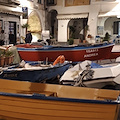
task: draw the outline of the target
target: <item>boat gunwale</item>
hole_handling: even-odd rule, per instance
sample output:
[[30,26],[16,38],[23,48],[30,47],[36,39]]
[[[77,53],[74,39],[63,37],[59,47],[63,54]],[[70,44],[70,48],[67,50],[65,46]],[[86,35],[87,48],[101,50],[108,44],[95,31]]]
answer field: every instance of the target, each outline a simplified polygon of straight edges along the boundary
[[64,67],[69,65],[70,67],[71,63],[69,62],[67,63],[66,63],[58,65],[58,64],[54,66],[43,69],[39,68],[35,67],[37,68],[12,68],[14,69],[10,68],[9,70],[9,68],[5,70],[3,68],[3,72],[7,73],[8,72],[21,71],[42,71],[55,69]]
[[113,46],[114,46],[114,43],[109,43],[111,44],[104,44],[100,45],[102,44],[98,45],[84,46],[83,47],[79,46],[70,46],[72,47],[67,46],[69,47],[65,46],[67,47],[63,46],[58,47],[60,46],[56,47],[58,46],[48,46],[50,47],[44,46],[40,48],[39,47],[37,48],[29,48],[25,47],[27,48],[23,47],[17,47],[17,50],[20,51],[45,51],[43,52],[52,51],[67,51],[71,50],[72,51],[76,51],[90,49],[98,49],[99,47],[99,49],[108,47]]
[[37,93],[31,94],[22,94],[14,93],[0,92],[0,96],[4,96],[15,97],[24,98],[31,99],[48,100],[55,101],[70,102],[81,103],[85,103],[100,104],[120,104],[118,101],[106,100],[107,101],[103,100],[105,101],[101,100],[97,100],[85,99],[69,98],[55,97],[50,96],[46,96],[43,94],[37,94],[39,93],[35,94]]

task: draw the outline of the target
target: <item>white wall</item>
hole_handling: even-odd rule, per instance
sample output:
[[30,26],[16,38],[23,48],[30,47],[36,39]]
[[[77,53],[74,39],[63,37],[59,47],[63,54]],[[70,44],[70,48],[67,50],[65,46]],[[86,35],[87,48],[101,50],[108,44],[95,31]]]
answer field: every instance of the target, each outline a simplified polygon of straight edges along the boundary
[[88,34],[91,34],[95,39],[95,37],[97,33],[97,24],[98,16],[100,8],[100,6],[98,5],[91,5],[89,9],[89,14],[88,21],[89,29]]
[[67,27],[69,20],[58,20],[58,42],[67,42]]
[[53,9],[57,10],[58,14],[70,14],[74,13],[72,14],[77,13],[75,14],[80,13],[88,13],[89,11],[89,5],[83,5],[81,6],[75,6],[69,7],[57,6],[53,6],[49,8],[49,11]]

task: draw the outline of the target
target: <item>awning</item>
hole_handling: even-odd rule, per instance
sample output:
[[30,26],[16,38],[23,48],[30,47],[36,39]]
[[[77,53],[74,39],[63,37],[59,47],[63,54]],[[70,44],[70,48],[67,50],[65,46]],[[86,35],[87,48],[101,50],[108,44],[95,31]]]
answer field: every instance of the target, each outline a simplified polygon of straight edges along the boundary
[[1,10],[0,8],[0,13],[9,14],[13,15],[20,16],[24,13],[21,12],[11,11],[5,10]]
[[22,12],[14,11],[10,9],[8,9],[8,7],[3,8],[3,6],[1,7],[0,5],[0,13],[9,14],[13,15],[20,16],[24,13]]
[[82,13],[80,14],[63,14],[65,15],[61,14],[57,15],[57,19],[65,20],[66,19],[72,19],[83,18],[87,18],[88,17],[88,13]]

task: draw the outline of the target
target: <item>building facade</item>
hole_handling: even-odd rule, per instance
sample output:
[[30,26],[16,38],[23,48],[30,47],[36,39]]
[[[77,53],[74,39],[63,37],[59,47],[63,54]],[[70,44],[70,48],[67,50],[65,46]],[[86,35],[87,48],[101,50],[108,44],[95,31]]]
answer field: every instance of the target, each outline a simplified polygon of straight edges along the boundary
[[87,34],[91,35],[95,42],[96,36],[104,37],[107,32],[113,37],[112,40],[115,36],[120,35],[120,7],[119,9],[120,1],[118,0],[23,0],[0,0],[0,28],[5,30],[6,37],[5,40],[7,45],[9,43],[9,39],[8,37],[11,30],[15,35],[17,42],[23,42],[27,30],[31,31],[33,36],[33,42],[43,38],[42,37],[42,31],[49,31],[51,38],[56,40],[59,42],[67,42],[69,38],[85,40],[87,36]]
[[25,34],[26,36],[26,31],[29,30],[32,32],[33,36],[33,41],[36,41],[37,39],[41,39],[41,31],[45,29],[45,18],[44,1],[42,0],[43,1],[37,0],[4,0],[0,0],[0,28],[4,30],[5,32],[5,44],[9,44],[9,34],[11,30],[14,35],[15,35],[16,42],[21,43],[19,42],[24,42]]
[[118,0],[57,0],[56,5],[52,6],[49,7],[49,11],[55,10],[57,12],[57,16],[56,18],[58,25],[57,38],[59,42],[67,42],[67,41],[70,37],[71,32],[70,32],[72,27],[74,33],[73,38],[76,39],[80,39],[82,34],[83,35],[85,36],[82,39],[86,37],[86,31],[87,29],[87,34],[90,34],[93,38],[95,41],[96,37],[97,36],[104,37],[107,31],[112,37],[114,37],[120,33],[118,33],[119,29],[119,22],[120,8],[119,9],[120,1]]

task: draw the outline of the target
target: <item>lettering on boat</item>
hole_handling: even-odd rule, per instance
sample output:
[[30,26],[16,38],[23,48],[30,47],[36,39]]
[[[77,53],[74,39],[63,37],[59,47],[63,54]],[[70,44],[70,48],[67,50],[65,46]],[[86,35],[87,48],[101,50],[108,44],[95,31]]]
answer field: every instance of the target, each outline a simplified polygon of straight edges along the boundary
[[92,54],[88,54],[84,55],[84,58],[96,56],[98,56],[98,53],[94,53]]
[[98,52],[98,49],[90,49],[86,50],[86,53],[89,53]]
[[17,74],[4,74],[3,78],[4,76],[4,78],[7,77],[17,77]]

